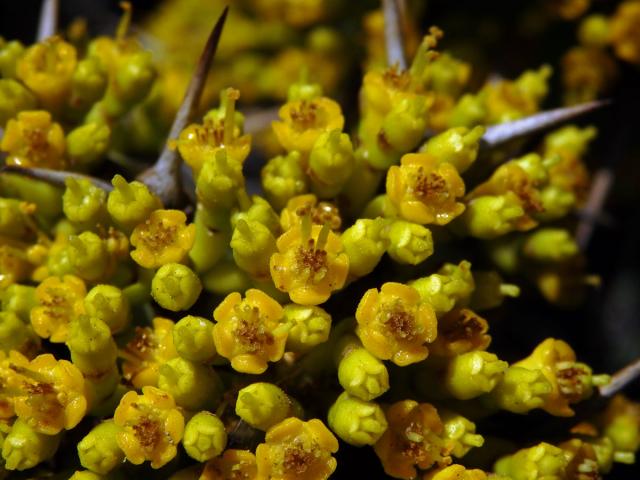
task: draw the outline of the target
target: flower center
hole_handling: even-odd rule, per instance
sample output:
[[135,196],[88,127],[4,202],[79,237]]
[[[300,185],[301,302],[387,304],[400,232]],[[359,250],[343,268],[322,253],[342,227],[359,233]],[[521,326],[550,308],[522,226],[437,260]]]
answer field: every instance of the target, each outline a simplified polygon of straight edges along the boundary
[[160,250],[174,242],[178,226],[176,225],[167,225],[162,220],[158,221],[152,221],[148,219],[145,222],[145,228],[140,233],[140,240],[150,249],[155,251]]
[[414,194],[422,200],[424,201],[437,202],[441,202],[448,199],[450,195],[447,189],[447,184],[444,178],[437,173],[433,172],[425,175],[424,167],[419,167],[415,181],[412,189]]
[[295,128],[300,131],[303,131],[315,127],[318,120],[318,106],[315,102],[303,100],[300,103],[298,108],[292,108],[290,116]]
[[397,302],[392,305],[384,309],[382,315],[383,315],[382,322],[387,328],[391,334],[400,339],[410,341],[416,336],[416,331],[415,318],[413,314],[405,310]]
[[160,441],[162,435],[160,429],[158,422],[148,416],[144,416],[142,419],[132,426],[133,431],[141,446],[145,449],[150,450]]
[[301,445],[296,443],[292,446],[285,448],[283,462],[283,467],[286,472],[291,472],[300,475],[305,473],[315,458],[312,452],[306,449]]
[[274,341],[273,335],[265,329],[260,320],[260,313],[258,308],[246,305],[236,307],[236,314],[240,318],[234,332],[236,336],[244,346],[248,352],[253,353],[258,352],[263,345],[272,345]]
[[585,368],[572,362],[560,362],[556,364],[556,376],[559,389],[563,396],[564,396],[578,400],[582,398],[585,393],[585,385],[584,381],[588,373]]
[[323,279],[326,274],[328,268],[327,253],[324,249],[316,248],[316,242],[312,239],[307,240],[307,246],[300,246],[297,251],[296,259],[298,270],[303,273],[307,271],[313,282],[317,282]]
[[198,142],[205,145],[224,145],[224,124],[221,122],[215,122],[209,119],[206,119],[203,125],[195,128],[195,135]]

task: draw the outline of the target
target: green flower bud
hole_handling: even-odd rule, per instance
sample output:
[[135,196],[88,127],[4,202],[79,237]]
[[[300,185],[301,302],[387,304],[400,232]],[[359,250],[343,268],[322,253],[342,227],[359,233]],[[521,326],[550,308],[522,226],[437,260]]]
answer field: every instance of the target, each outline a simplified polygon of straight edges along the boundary
[[9,198],[0,198],[0,234],[8,236],[17,239],[26,240],[26,237],[32,236],[36,228],[29,216],[33,206],[20,200]]
[[446,263],[437,273],[418,279],[409,283],[409,285],[416,289],[420,294],[422,301],[429,303],[433,308],[436,314],[440,315],[450,311],[455,307],[463,307],[467,305],[475,286],[471,270],[471,264],[467,261],[463,261],[458,265]]
[[93,57],[88,57],[79,61],[73,74],[70,94],[68,102],[68,107],[76,116],[84,114],[89,111],[93,104],[100,100],[104,94],[107,87],[107,74],[98,59]]
[[195,238],[193,246],[189,252],[189,257],[197,272],[204,272],[209,270],[220,261],[225,254],[229,243],[228,220],[228,212],[218,213],[205,208],[202,204],[198,203],[196,208],[196,212],[194,217],[195,231]]
[[606,15],[593,13],[587,16],[580,23],[578,30],[578,38],[581,44],[589,47],[606,48],[610,42],[610,30],[609,19]]
[[544,157],[555,154],[566,155],[568,154],[573,156],[580,157],[586,152],[590,141],[596,137],[597,133],[597,129],[592,126],[581,128],[575,125],[568,125],[550,133],[544,137],[543,148]]
[[215,415],[207,411],[201,411],[192,417],[185,426],[184,434],[182,442],[186,452],[192,458],[199,462],[205,462],[221,454],[225,448],[227,443],[227,436],[223,422]]
[[61,435],[47,435],[37,432],[30,427],[27,422],[17,417],[2,446],[2,456],[5,461],[5,468],[8,470],[17,470],[21,471],[31,468],[52,457],[55,453],[60,443]]
[[110,145],[111,134],[111,130],[107,125],[95,123],[89,123],[78,127],[73,130],[66,136],[68,157],[75,168],[82,169],[86,169],[96,164],[104,156]]
[[85,311],[90,316],[101,320],[107,325],[112,333],[117,333],[125,330],[131,320],[131,312],[128,298],[121,289],[112,285],[97,285],[89,291],[84,300]]
[[250,425],[262,431],[266,431],[274,425],[291,416],[301,416],[300,405],[286,394],[283,390],[273,384],[264,382],[259,382],[251,384],[239,391],[236,403],[235,410],[236,414],[243,420]]
[[196,181],[196,194],[198,198],[207,208],[214,209],[230,209],[237,204],[238,196],[238,192],[244,189],[244,180],[241,163],[227,157],[227,151],[222,149],[215,152],[215,157],[211,157],[206,159]]
[[537,103],[546,97],[549,87],[549,83],[548,81],[553,71],[549,65],[543,65],[537,70],[528,70],[522,73],[514,82],[518,89],[529,99]]
[[300,100],[311,100],[320,96],[322,96],[323,91],[321,85],[317,83],[312,83],[307,79],[308,73],[305,66],[301,76],[300,80],[290,85],[288,89],[287,100],[289,102]]
[[362,400],[358,398],[350,396],[347,392],[343,392],[331,407],[328,413],[328,423],[331,429],[344,441],[355,446],[373,445],[378,441],[387,428],[387,421],[384,413],[381,407],[376,403]]
[[468,64],[455,58],[447,52],[443,52],[426,65],[424,73],[427,78],[430,87],[433,91],[454,97],[458,97],[465,85],[471,73],[471,69]]
[[396,220],[391,225],[388,231],[388,241],[387,252],[394,261],[404,264],[417,265],[433,254],[433,241],[431,231],[427,228],[421,225],[415,223],[402,220]]
[[454,357],[449,364],[444,379],[445,386],[448,392],[455,398],[461,400],[467,400],[491,391],[501,379],[508,366],[507,362],[500,361],[497,356],[491,353],[483,351],[472,351]]
[[640,427],[637,418],[632,414],[626,414],[622,413],[616,415],[613,419],[606,424],[603,432],[605,436],[611,440],[616,451],[631,452],[635,452],[640,446]]
[[247,222],[241,218],[237,223],[232,235],[230,245],[233,252],[233,257],[237,265],[253,277],[260,280],[264,280],[270,278],[270,272],[269,261],[272,254],[277,252],[276,240],[270,230],[264,225],[256,221]]
[[100,188],[95,186],[88,180],[70,177],[65,180],[66,189],[63,198],[63,210],[65,215],[71,222],[92,227],[94,227],[99,223],[104,223],[106,216],[106,203],[107,195],[105,191]]
[[505,234],[518,229],[518,224],[526,214],[516,195],[511,192],[502,195],[482,196],[472,199],[467,205],[465,210],[461,216],[456,219],[456,227],[458,227],[465,233],[471,236],[482,239],[491,239]]
[[516,285],[504,283],[501,277],[497,272],[490,271],[484,272],[474,272],[473,275],[475,287],[470,302],[470,308],[476,311],[480,311],[495,308],[501,305],[505,297],[518,297],[520,293],[520,288]]
[[239,220],[243,220],[247,222],[255,221],[267,227],[274,236],[279,236],[282,230],[280,222],[280,218],[273,208],[270,203],[260,196],[255,195],[251,197],[252,203],[248,210],[242,212],[238,212],[232,215],[231,219],[231,223],[234,228]]
[[386,367],[382,361],[372,355],[364,348],[360,346],[348,350],[346,354],[340,359],[338,366],[338,379],[341,386],[352,396],[367,401],[369,401],[382,395],[389,389],[389,375]]
[[5,78],[0,78],[0,128],[4,127],[9,119],[16,117],[19,112],[26,110],[34,110],[36,107],[36,99],[30,91],[20,83],[14,80]]
[[296,151],[292,151],[285,156],[278,156],[269,160],[263,168],[261,172],[261,178],[262,184],[266,197],[276,210],[280,210],[285,207],[288,201],[295,196],[308,192],[307,177],[301,165],[300,153]]
[[343,133],[338,129],[322,133],[314,144],[309,156],[309,171],[314,192],[322,198],[329,198],[338,194],[351,175],[355,164],[352,144],[348,134]]
[[97,374],[112,369],[115,364],[117,356],[117,348],[107,324],[98,318],[90,317],[86,315],[79,315],[70,323],[68,339],[66,343],[71,353],[72,362],[85,374]]
[[459,173],[465,172],[473,163],[476,160],[481,138],[485,131],[484,127],[478,126],[472,129],[461,127],[451,128],[440,134],[429,139],[419,151],[430,154],[437,158],[440,162],[445,162],[450,163],[455,166]]
[[187,310],[197,301],[202,289],[202,285],[198,276],[188,267],[184,265],[175,263],[169,263],[161,267],[156,273],[153,278],[151,288],[151,294],[155,301],[162,307],[168,310],[174,311]]
[[426,129],[426,122],[425,120],[427,108],[426,98],[422,96],[416,96],[414,97],[404,98],[394,105],[389,113],[382,122],[382,128],[385,140],[391,148],[397,152],[409,152],[415,148],[423,137]]
[[328,340],[331,328],[331,315],[319,306],[306,306],[294,304],[289,304],[284,306],[283,313],[283,322],[288,325],[288,335],[286,345],[286,350],[294,352],[305,352],[310,350],[314,347]]
[[453,412],[445,410],[438,410],[443,426],[445,450],[451,453],[454,457],[461,458],[467,454],[472,447],[482,447],[484,443],[484,438],[480,435],[475,433],[476,429],[476,425],[472,422],[463,416]]
[[35,287],[17,284],[13,284],[8,287],[0,294],[1,300],[1,310],[5,312],[12,312],[19,316],[24,322],[30,322],[30,312],[37,304],[35,293]]
[[349,272],[350,276],[358,278],[369,274],[377,265],[386,251],[388,241],[386,233],[383,236],[383,232],[388,226],[391,221],[381,218],[374,219],[359,219],[350,227],[343,232],[341,236],[342,241],[345,252],[349,258]]
[[106,420],[92,429],[77,445],[78,455],[81,465],[85,468],[95,473],[103,475],[107,474],[123,463],[125,455],[118,445],[116,440],[120,429],[112,420]]
[[471,94],[464,94],[458,101],[452,111],[449,120],[450,127],[458,127],[463,126],[469,128],[479,124],[483,123],[487,114],[485,105],[480,96]]
[[562,449],[544,442],[532,447],[523,449],[510,456],[499,460],[494,467],[496,473],[509,476],[514,480],[531,480],[564,479],[565,477],[568,461]]
[[86,230],[78,235],[69,235],[68,244],[60,251],[58,255],[51,255],[48,260],[48,266],[51,272],[57,275],[69,274],[73,274],[90,283],[94,283],[104,278],[111,268],[112,260],[107,248],[106,244],[99,236],[94,233]]
[[[147,96],[156,77],[156,72],[153,63],[151,53],[147,51],[141,50],[128,55],[126,61],[119,62],[120,68],[116,71],[112,82],[109,86],[102,101],[98,105],[108,119],[117,119],[129,111],[134,105],[142,100]],[[89,118],[94,118],[91,111]]]
[[574,193],[566,190],[555,185],[548,185],[540,190],[540,202],[543,210],[534,214],[535,218],[540,221],[548,222],[565,217],[577,204],[577,199]]
[[16,79],[16,65],[24,53],[25,48],[19,40],[14,40],[8,42],[0,41],[0,77],[7,79]]
[[133,181],[129,183],[120,175],[115,175],[112,180],[112,184],[115,188],[108,194],[107,207],[108,211],[114,221],[128,231],[132,230],[135,226],[146,220],[153,211],[163,207],[158,197],[151,193],[145,185],[137,181]]
[[209,363],[215,358],[216,354],[215,345],[213,341],[213,322],[201,317],[193,316],[189,315],[178,321],[173,329],[173,343],[178,354],[183,358],[191,362],[202,363]]
[[232,261],[222,261],[217,264],[203,276],[203,280],[204,288],[208,291],[220,295],[224,295],[236,291],[244,291],[251,287],[252,283],[247,274]]
[[9,311],[0,311],[0,350],[8,354],[10,350],[16,350],[30,358],[40,348],[40,339],[35,333],[29,324],[24,322],[20,317],[14,313]]
[[501,380],[489,394],[487,400],[491,403],[505,410],[515,413],[526,413],[529,411],[543,406],[545,402],[545,397],[552,392],[552,386],[540,370],[532,370],[521,367],[510,366],[505,372]]
[[220,400],[223,392],[222,383],[219,376],[211,367],[188,361],[180,357],[168,361],[159,367],[158,387],[172,395],[177,404],[189,410],[197,410],[202,408],[215,406]]
[[541,262],[563,262],[575,256],[578,252],[579,248],[575,240],[569,231],[559,228],[542,228],[529,235],[525,241],[522,248],[522,253],[530,259]]

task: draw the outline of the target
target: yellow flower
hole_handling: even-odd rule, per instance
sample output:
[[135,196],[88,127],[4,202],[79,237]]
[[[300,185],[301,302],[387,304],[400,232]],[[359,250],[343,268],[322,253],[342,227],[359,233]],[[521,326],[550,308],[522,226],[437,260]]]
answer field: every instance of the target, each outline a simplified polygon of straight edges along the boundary
[[379,358],[385,360],[390,360],[397,365],[404,366],[424,360],[428,356],[429,350],[424,344],[433,342],[437,335],[437,320],[432,307],[427,303],[421,301],[418,291],[411,287],[400,283],[388,282],[381,287],[380,291],[374,288],[367,291],[361,299],[356,312],[356,317],[358,324],[356,332],[366,349]]
[[246,291],[244,301],[238,292],[231,293],[218,305],[213,314],[216,323],[213,330],[213,337],[216,349],[219,354],[231,361],[231,366],[237,371],[245,373],[259,374],[264,372],[267,368],[267,363],[280,360],[283,356],[287,335],[287,327],[279,323],[283,315],[283,310],[280,304],[260,290],[252,289]]
[[475,350],[485,350],[491,342],[491,337],[487,334],[488,328],[488,324],[486,320],[478,315],[470,309],[462,308],[452,310],[439,319],[438,328],[438,336],[430,348],[431,351],[434,355],[451,357]]
[[464,205],[455,201],[465,194],[465,185],[454,166],[447,162],[439,163],[437,159],[429,154],[420,153],[418,154],[407,154],[402,157],[400,166],[392,166],[388,171],[386,183],[387,196],[402,218],[421,224],[432,224],[443,225],[448,223],[464,211]]
[[127,392],[122,398],[114,414],[114,423],[123,429],[117,436],[117,443],[124,453],[128,461],[137,465],[147,460],[151,461],[151,467],[157,469],[162,467],[176,456],[178,444],[182,438],[184,429],[184,418],[182,414],[177,408],[171,395],[155,387],[145,386],[142,390],[142,395],[132,391]]
[[435,464],[445,465],[450,462],[450,457],[442,457],[443,441],[441,437],[443,430],[443,425],[437,411],[431,404],[425,403],[420,404],[412,399],[397,402],[390,406],[386,413],[388,428],[382,436],[374,446],[374,450],[380,459],[386,473],[396,478],[407,479],[414,479],[417,475],[416,467],[423,469],[429,468]]
[[14,407],[17,416],[25,421],[38,432],[53,436],[64,429],[72,429],[81,421],[87,410],[88,404],[84,378],[80,370],[67,360],[56,360],[52,354],[43,354],[30,361],[14,350],[11,354],[9,368],[17,374],[9,380],[9,387],[14,389],[18,393],[14,398]]
[[286,207],[281,212],[280,223],[284,232],[294,227],[298,227],[302,225],[302,218],[306,216],[310,217],[312,224],[317,225],[321,225],[328,224],[333,231],[339,231],[342,222],[338,208],[332,203],[323,201],[319,202],[317,198],[314,194],[297,195],[289,200]]
[[49,277],[42,281],[36,289],[36,298],[39,305],[32,309],[30,314],[31,322],[35,332],[42,338],[46,338],[55,343],[66,342],[69,331],[69,323],[86,294],[86,288],[84,282],[78,277],[71,275],[65,275],[61,277]]
[[590,396],[592,392],[591,369],[587,366],[577,362],[575,352],[565,341],[548,338],[536,347],[530,356],[513,365],[534,370],[540,370],[552,386],[552,391],[545,398],[545,403],[541,408],[553,415],[560,416],[573,416],[574,412],[569,405],[580,401]]
[[363,84],[361,93],[362,105],[362,110],[377,123],[381,122],[383,117],[390,112],[394,105],[410,95],[408,91],[411,84],[411,76],[409,71],[402,71],[396,65],[382,71],[373,71],[367,72],[363,78]]
[[193,245],[195,238],[195,224],[186,225],[186,216],[181,210],[154,210],[146,221],[135,227],[130,238],[131,243],[136,249],[131,252],[131,256],[136,263],[145,268],[157,268],[168,263],[178,263],[183,260]]
[[314,419],[304,422],[298,418],[290,417],[277,424],[267,431],[265,442],[257,446],[256,454],[258,473],[257,480],[325,480],[333,473],[337,465],[336,459],[331,455],[338,450],[339,445],[336,438],[319,419]]
[[156,386],[158,378],[160,365],[178,356],[173,343],[173,333],[174,321],[156,316],[153,320],[153,328],[145,327],[136,327],[134,337],[121,352],[121,356],[125,359],[122,368],[124,378],[136,388],[140,388],[147,385]]
[[288,293],[293,302],[304,305],[317,305],[326,301],[330,296],[332,292],[343,287],[346,280],[349,268],[348,256],[344,252],[342,242],[339,236],[330,230],[328,225],[322,226],[316,225],[310,226],[304,224],[298,227],[293,227],[280,236],[277,241],[278,252],[272,255],[270,261],[270,271],[275,286],[280,290]]
[[613,47],[617,56],[626,61],[637,64],[640,64],[640,30],[638,27],[640,20],[640,2],[629,0],[620,4],[611,19],[610,26],[610,36]]
[[343,130],[344,120],[339,104],[326,97],[318,97],[310,100],[297,100],[288,102],[280,108],[279,113],[281,120],[272,122],[272,128],[282,146],[288,151],[296,150],[305,153],[310,152],[316,140],[323,132],[336,129]]
[[59,37],[52,37],[42,42],[35,44],[29,48],[18,62],[16,68],[17,76],[30,90],[34,92],[40,101],[47,110],[56,111],[60,109],[67,100],[77,62],[77,54],[73,45],[65,42]]
[[449,466],[433,470],[425,474],[422,480],[485,480],[488,478],[486,473],[478,469],[467,469],[461,465],[454,464]]
[[257,466],[255,454],[247,450],[228,449],[222,455],[207,462],[203,471],[198,480],[254,480],[257,475]]
[[64,157],[66,145],[63,129],[59,124],[52,121],[51,113],[39,110],[37,111],[23,111],[19,113],[17,119],[12,119],[7,122],[5,133],[0,144],[0,150],[8,152],[6,164],[28,167],[38,167],[56,169],[64,169],[66,162]]
[[186,127],[180,134],[176,144],[183,159],[193,170],[197,176],[207,158],[214,158],[219,150],[225,149],[230,161],[242,164],[250,152],[251,135],[242,135],[241,122],[236,121],[235,102],[239,97],[239,91],[232,89],[228,89],[222,92],[223,105],[220,109],[209,112],[203,119],[203,124],[192,124]]

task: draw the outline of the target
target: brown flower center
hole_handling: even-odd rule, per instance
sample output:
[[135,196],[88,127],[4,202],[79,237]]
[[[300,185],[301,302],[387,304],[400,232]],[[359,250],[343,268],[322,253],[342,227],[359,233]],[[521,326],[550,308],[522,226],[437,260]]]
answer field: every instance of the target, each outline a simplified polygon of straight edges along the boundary
[[145,227],[140,232],[140,240],[145,246],[151,250],[156,251],[160,250],[171,244],[175,241],[175,237],[178,230],[178,225],[166,225],[162,220],[158,221],[153,221],[149,219],[145,221]]
[[159,425],[157,421],[147,416],[141,418],[142,419],[132,426],[133,431],[141,446],[145,449],[151,449],[160,441],[162,434]]
[[426,174],[423,167],[419,167],[417,175],[412,189],[414,194],[423,201],[427,202],[441,202],[447,200],[450,195],[447,189],[447,182],[440,174],[433,172]]
[[585,383],[584,381],[588,375],[588,373],[585,368],[570,362],[563,362],[556,365],[556,376],[559,389],[563,396],[567,397],[571,400],[578,401],[585,395]]
[[206,119],[203,125],[195,128],[195,133],[197,141],[202,144],[213,145],[224,145],[224,126],[223,122],[215,122],[210,119]]
[[300,475],[305,473],[315,458],[314,454],[308,450],[304,449],[302,445],[298,444],[285,448],[283,462],[283,468],[285,472],[289,472]]
[[295,128],[300,131],[306,130],[315,127],[318,120],[318,106],[315,102],[303,100],[300,103],[298,108],[292,108],[290,115]]
[[309,272],[313,275],[314,279],[320,280],[324,275],[328,267],[327,258],[327,252],[323,249],[319,249],[315,248],[315,242],[313,239],[309,239],[306,246],[300,246],[297,251],[296,256],[296,260],[299,272]]
[[407,312],[398,302],[383,310],[383,322],[391,334],[397,338],[409,341],[413,340],[416,334],[415,316],[411,312]]
[[260,313],[258,307],[245,306],[236,308],[236,314],[240,317],[234,334],[250,353],[255,353],[261,350],[264,345],[272,345],[274,342],[274,337],[270,332],[266,331],[260,320]]

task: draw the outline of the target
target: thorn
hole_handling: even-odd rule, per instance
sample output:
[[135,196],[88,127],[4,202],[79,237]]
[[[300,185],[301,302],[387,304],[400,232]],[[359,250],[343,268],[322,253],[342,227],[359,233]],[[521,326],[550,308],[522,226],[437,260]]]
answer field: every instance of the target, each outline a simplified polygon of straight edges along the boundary
[[69,178],[73,178],[78,180],[83,179],[88,180],[97,187],[108,192],[114,189],[110,184],[98,178],[92,177],[88,175],[73,172],[53,170],[41,168],[35,168],[11,166],[3,166],[0,170],[0,174],[8,173],[20,175],[43,181],[55,186],[66,188],[65,181]]
[[592,184],[586,204],[583,210],[583,214],[577,227],[575,237],[578,245],[581,251],[585,251],[589,243],[595,227],[595,220],[599,218],[605,202],[614,180],[614,175],[612,169],[604,167],[600,169],[594,174]]
[[56,34],[58,27],[59,5],[59,0],[43,0],[41,7],[37,32],[36,41],[40,42]]
[[389,67],[396,65],[403,71],[407,69],[407,62],[405,56],[404,50],[401,20],[401,9],[399,3],[400,0],[382,0],[384,19],[384,23],[385,43],[387,55],[387,63]]
[[585,103],[574,106],[560,108],[544,111],[513,121],[488,127],[482,138],[481,146],[484,150],[498,147],[513,140],[548,129],[578,118],[586,114],[612,104],[611,100],[600,100]]
[[218,19],[206,43],[182,102],[170,130],[167,142],[155,165],[138,176],[138,180],[143,182],[155,193],[160,197],[165,207],[174,206],[178,203],[181,191],[181,186],[178,178],[180,174],[180,167],[179,154],[176,149],[169,148],[169,140],[177,138],[182,130],[187,126],[197,107],[203,91],[208,73],[218,46],[229,8],[227,5]]
[[622,390],[628,385],[640,377],[640,358],[638,358],[611,376],[611,381],[606,385],[599,388],[600,395],[604,397],[610,397]]

